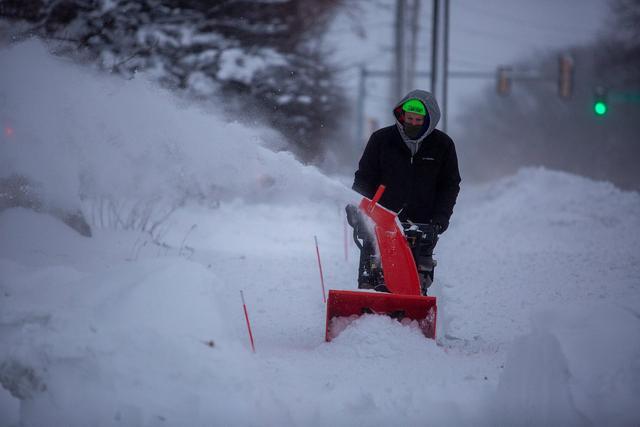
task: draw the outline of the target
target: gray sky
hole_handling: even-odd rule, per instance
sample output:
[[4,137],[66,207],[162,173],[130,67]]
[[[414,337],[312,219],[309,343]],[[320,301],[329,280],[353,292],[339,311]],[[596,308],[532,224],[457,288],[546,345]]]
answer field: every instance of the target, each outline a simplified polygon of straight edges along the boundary
[[[603,27],[608,11],[607,0],[474,0],[451,0],[451,64],[453,68],[487,67],[491,68],[500,63],[507,63],[520,57],[526,58],[534,51],[580,43],[593,39]],[[432,2],[422,2],[427,7]]]
[[[495,72],[497,65],[507,65],[534,57],[536,53],[571,45],[586,43],[596,38],[606,27],[609,11],[608,0],[451,0],[450,57],[450,70],[470,70]],[[335,57],[337,62],[345,68],[344,81],[354,96],[357,83],[357,65],[364,63],[370,69],[391,70],[393,58],[393,29],[395,0],[350,1],[352,6],[335,21],[330,39],[336,47]],[[366,109],[367,116],[377,118],[381,125],[391,123],[388,79],[368,79]],[[450,106],[449,123],[454,126],[456,113],[460,111],[467,97],[478,96],[484,86],[496,84],[493,80],[469,80],[451,79],[449,83]],[[420,17],[418,69],[430,70],[430,34],[432,1],[422,0],[421,4]],[[429,90],[429,81],[424,79],[416,85]]]

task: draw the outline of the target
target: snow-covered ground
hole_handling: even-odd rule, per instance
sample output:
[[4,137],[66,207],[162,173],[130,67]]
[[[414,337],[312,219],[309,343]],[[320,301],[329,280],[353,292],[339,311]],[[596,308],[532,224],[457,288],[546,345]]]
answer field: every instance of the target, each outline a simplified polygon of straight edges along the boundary
[[[13,132],[0,137],[4,165],[39,182],[43,196],[83,206],[94,226],[93,238],[82,237],[52,216],[17,207],[0,214],[0,426],[350,425],[639,425],[640,410],[640,194],[616,190],[612,185],[544,169],[524,169],[514,176],[483,187],[464,186],[451,226],[438,245],[435,295],[440,299],[438,340],[426,340],[418,330],[384,317],[366,316],[353,323],[331,343],[324,342],[324,305],[321,294],[313,236],[318,237],[327,287],[352,290],[357,274],[357,249],[351,244],[345,260],[343,205],[355,196],[335,181],[281,153],[275,154],[260,146],[259,133],[177,104],[151,86],[90,75],[46,56],[35,45],[0,54],[2,64],[17,64],[0,85],[0,120],[11,120]],[[160,194],[168,204],[183,185],[209,187],[214,182],[216,203],[189,202],[176,210],[154,236],[90,214],[104,198],[130,207],[131,197],[152,200]],[[255,338],[256,354],[250,351],[239,291],[244,291]],[[27,73],[17,73],[27,59],[37,65]],[[19,80],[27,88],[42,87],[23,94],[15,88]],[[135,116],[147,107],[142,125]],[[27,161],[42,152],[48,157]]]

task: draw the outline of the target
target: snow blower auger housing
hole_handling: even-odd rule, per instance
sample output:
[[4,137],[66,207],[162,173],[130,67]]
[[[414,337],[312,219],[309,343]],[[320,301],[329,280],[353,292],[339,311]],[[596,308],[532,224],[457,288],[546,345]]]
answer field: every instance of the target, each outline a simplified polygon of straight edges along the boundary
[[373,220],[375,238],[378,247],[381,270],[380,281],[375,288],[384,292],[366,291],[329,290],[326,321],[326,342],[336,337],[352,319],[365,314],[380,314],[387,315],[402,322],[416,321],[426,337],[435,339],[437,307],[435,297],[423,295],[426,288],[421,285],[421,280],[411,248],[397,218],[397,214],[383,207],[377,203],[386,188],[380,185],[373,199],[363,198],[359,206],[359,212]]

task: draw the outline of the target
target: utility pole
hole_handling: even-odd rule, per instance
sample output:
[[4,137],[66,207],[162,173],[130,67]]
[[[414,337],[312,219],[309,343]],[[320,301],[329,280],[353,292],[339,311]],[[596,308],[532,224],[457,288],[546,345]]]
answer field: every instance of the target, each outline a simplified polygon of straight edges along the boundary
[[366,94],[366,70],[364,66],[361,66],[359,70],[359,80],[357,100],[356,119],[356,133],[355,138],[356,142],[361,143],[363,136],[364,108],[365,107],[364,103]]
[[419,29],[418,25],[418,21],[420,9],[420,0],[413,0],[411,7],[410,44],[409,48],[410,56],[408,62],[407,78],[405,90],[402,92],[406,92],[415,89],[415,82],[417,58],[417,38]]
[[396,0],[396,11],[395,34],[395,71],[394,82],[391,96],[392,104],[396,102],[398,98],[402,97],[405,84],[405,60],[404,51],[405,45],[404,38],[405,28],[404,30],[406,0]]
[[447,133],[448,115],[448,89],[449,67],[449,44],[450,0],[444,0],[444,44],[443,75],[443,131]]
[[431,90],[434,95],[436,95],[437,87],[438,61],[438,51],[439,15],[439,4],[440,0],[433,0],[432,23],[432,29],[431,42],[432,46],[431,73]]

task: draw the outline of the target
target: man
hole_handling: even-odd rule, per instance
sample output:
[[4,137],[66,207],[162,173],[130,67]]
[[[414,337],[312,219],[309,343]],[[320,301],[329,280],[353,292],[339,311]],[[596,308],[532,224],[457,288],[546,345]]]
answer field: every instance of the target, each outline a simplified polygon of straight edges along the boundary
[[[435,264],[431,256],[438,236],[446,230],[459,192],[460,176],[454,143],[448,135],[435,128],[440,118],[440,111],[434,96],[427,91],[415,90],[405,96],[394,108],[395,124],[378,130],[372,134],[362,155],[352,188],[364,196],[371,199],[379,185],[385,185],[386,189],[379,202],[383,206],[398,213],[400,221],[425,224],[422,228],[435,236],[428,248],[423,248],[420,259],[416,259],[419,270],[429,270],[429,279],[433,281],[433,268]],[[372,248],[365,245],[361,253],[361,265],[359,277],[359,288],[369,288],[366,260]],[[349,222],[354,228],[358,225],[353,208],[347,208]]]

